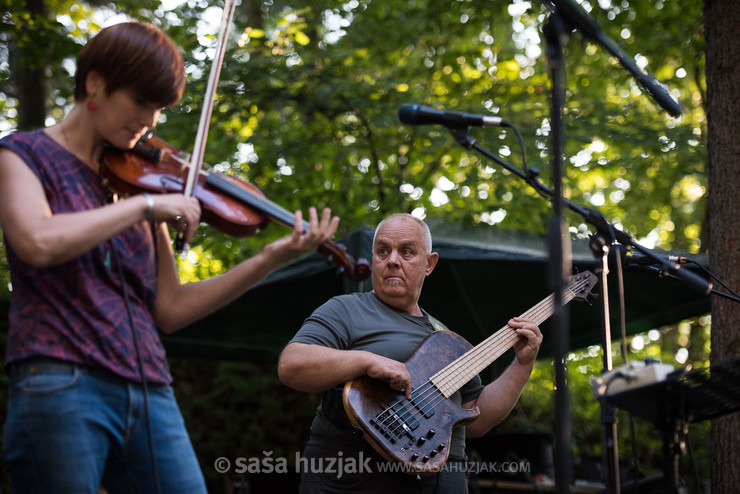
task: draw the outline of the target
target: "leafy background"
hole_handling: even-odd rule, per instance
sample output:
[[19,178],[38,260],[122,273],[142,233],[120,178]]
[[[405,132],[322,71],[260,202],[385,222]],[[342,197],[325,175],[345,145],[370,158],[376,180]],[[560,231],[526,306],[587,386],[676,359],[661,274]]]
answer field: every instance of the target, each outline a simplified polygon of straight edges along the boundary
[[[288,1],[269,0],[240,3],[230,33],[204,160],[212,166],[247,180],[288,209],[329,206],[342,217],[340,236],[362,225],[373,225],[390,212],[407,211],[425,217],[498,230],[546,231],[552,207],[513,175],[460,147],[443,128],[403,126],[396,117],[399,107],[407,103],[500,116],[516,125],[523,135],[528,166],[539,168],[543,182],[550,182],[550,76],[541,28],[548,11],[542,2],[487,0]],[[682,118],[669,118],[606,50],[575,32],[565,46],[566,92],[565,194],[574,202],[599,209],[615,225],[636,235],[644,246],[705,253],[706,141],[703,21],[700,1],[606,0],[580,4],[642,67],[666,85],[685,110]],[[131,0],[124,5],[108,2],[5,0],[0,28],[0,133],[18,129],[20,87],[13,77],[19,66],[39,64],[49,94],[45,102],[46,125],[61,119],[70,106],[75,54],[88,38],[104,26],[130,17],[160,25],[179,44],[186,59],[189,80],[184,99],[164,113],[156,134],[178,149],[190,150],[198,122],[222,3]],[[212,492],[223,492],[229,483],[211,468],[215,457],[290,455],[302,448],[317,396],[294,393],[277,382],[274,365],[172,359],[176,390]],[[231,238],[204,224],[180,268],[183,282],[207,278],[246,258],[286,231],[275,225],[248,239]],[[706,366],[709,357],[708,316],[637,336],[629,344],[632,359],[651,357],[679,366]],[[574,458],[600,454],[598,403],[593,398],[588,378],[601,370],[600,349],[588,348],[569,355],[568,375],[572,396]],[[541,360],[515,411],[499,430],[551,432],[553,417],[552,362]],[[474,129],[470,132],[484,147],[520,167],[523,159],[513,132],[503,129]],[[648,473],[661,469],[660,436],[646,424],[635,421],[639,466]],[[707,424],[692,425],[699,476],[708,476]],[[593,233],[581,218],[568,214],[567,223],[574,239]],[[10,286],[4,257],[0,262],[0,296],[9,297]],[[620,419],[621,444],[631,444],[627,419]]]

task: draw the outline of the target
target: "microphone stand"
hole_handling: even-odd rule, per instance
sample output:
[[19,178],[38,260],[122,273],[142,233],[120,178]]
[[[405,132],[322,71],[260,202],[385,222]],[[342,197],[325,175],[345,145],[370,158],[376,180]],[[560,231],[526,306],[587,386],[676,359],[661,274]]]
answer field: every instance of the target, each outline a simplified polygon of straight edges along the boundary
[[[530,167],[524,172],[479,145],[475,139],[469,135],[467,127],[449,127],[450,132],[458,143],[468,149],[474,150],[485,157],[501,165],[508,171],[522,179],[543,197],[554,203],[559,203],[578,214],[589,224],[595,227],[597,233],[591,237],[591,248],[601,259],[601,275],[603,348],[605,372],[612,368],[607,282],[609,245],[616,242],[635,250],[651,258],[661,272],[680,280],[699,293],[707,296],[712,290],[712,283],[687,270],[682,270],[679,265],[670,262],[635,242],[634,237],[620,230],[613,225],[598,211],[580,206],[565,198],[540,182],[538,178],[540,171],[535,167]],[[619,494],[619,485],[616,425],[616,409],[602,400],[602,433],[605,444],[604,460],[606,464],[608,485],[607,492],[613,494]],[[562,453],[556,455],[556,491],[561,492],[569,492],[570,472],[570,423],[558,425],[557,419],[565,419],[569,406],[566,402],[556,418],[557,435],[556,440],[565,441],[558,444],[559,448],[563,448]],[[563,344],[563,335],[556,332],[554,338],[559,345],[554,361],[556,369],[564,364],[562,356],[568,347]],[[556,381],[556,392],[561,392],[561,400],[567,400],[567,392],[559,388],[565,385]],[[558,399],[556,394],[556,406],[562,406]],[[558,263],[556,269],[560,267],[559,261],[553,260],[553,264]]]
[[551,100],[552,168],[551,178],[554,190],[552,195],[553,213],[549,229],[549,242],[550,252],[549,279],[551,288],[554,293],[552,322],[553,326],[553,358],[555,369],[555,479],[556,491],[562,494],[569,494],[572,476],[571,440],[572,434],[570,415],[570,405],[565,364],[565,355],[569,346],[569,308],[562,303],[562,290],[566,285],[567,276],[572,272],[572,257],[563,213],[562,188],[564,146],[565,138],[563,114],[565,87],[565,77],[563,47],[568,42],[568,34],[560,17],[556,15],[549,15],[543,27],[543,32],[547,41],[548,66],[551,72],[552,92]]
[[[556,10],[549,15],[543,26],[543,32],[547,45],[546,51],[552,84],[551,107],[553,207],[553,217],[550,232],[550,281],[556,293],[560,293],[567,277],[572,271],[572,259],[569,251],[561,247],[568,237],[562,210],[563,199],[562,195],[563,159],[565,152],[565,136],[563,112],[565,88],[565,76],[563,50],[569,39],[569,33],[566,29],[564,21]],[[555,477],[556,491],[562,494],[569,493],[572,482],[572,429],[565,357],[569,344],[569,310],[556,295],[554,305],[560,309],[560,317],[553,316],[553,347],[555,371]],[[601,282],[600,286],[603,372],[612,371],[611,334],[607,277],[609,247],[615,240],[611,229],[603,227],[603,231],[591,237],[590,246],[597,260],[601,260],[600,274]],[[606,494],[619,494],[620,490],[617,424],[617,409],[601,399],[601,437],[603,446],[602,459],[605,471]]]
[[[585,208],[572,202],[568,198],[560,197],[562,204],[582,217],[600,233],[631,249],[636,251],[653,260],[651,264],[659,267],[659,271],[682,281],[692,289],[703,295],[708,295],[712,290],[713,284],[695,274],[690,271],[681,269],[680,265],[671,262],[636,242],[634,236],[620,230],[615,226],[607,221],[603,214],[591,208]],[[522,179],[544,198],[551,200],[555,198],[554,190],[541,183],[538,179],[540,172],[537,167],[529,167],[526,173],[480,146],[475,139],[467,133],[467,128],[455,127],[449,129],[456,141],[464,147],[473,150],[499,164],[512,174]]]
[[[569,39],[569,32],[576,28],[602,45],[626,67],[653,98],[671,114],[677,116],[681,114],[679,106],[656,81],[642,73],[631,59],[571,0],[548,0],[551,12],[543,26],[543,32],[547,45],[548,66],[551,72],[552,92],[551,122],[552,136],[552,153],[553,215],[550,231],[550,280],[556,295],[554,302],[557,311],[553,314],[554,342],[556,421],[555,433],[557,446],[561,452],[555,455],[556,491],[563,493],[568,492],[571,481],[571,432],[568,395],[564,359],[569,340],[569,328],[568,309],[562,305],[559,295],[572,269],[572,260],[569,249],[565,248],[566,230],[562,214],[562,188],[564,145],[563,103],[565,91],[563,61],[563,47]],[[613,228],[602,228],[609,223],[603,218],[592,218],[600,224],[599,233],[592,238],[592,249],[596,257],[601,259],[603,373],[612,370],[611,339],[607,282],[608,269],[607,258],[610,244],[617,240],[633,245],[632,238],[617,239]],[[607,494],[616,494],[620,493],[617,445],[616,409],[602,400],[602,437],[605,446],[604,461],[607,472],[606,487]]]
[[657,80],[641,71],[632,58],[627,55],[625,51],[603,32],[597,23],[588,16],[583,9],[571,0],[544,0],[551,11],[551,15],[558,15],[572,30],[577,29],[583,34],[602,45],[610,54],[619,60],[621,64],[638,82],[649,95],[665,110],[674,117],[679,117],[682,113],[679,103],[673,99],[665,88],[659,84]]
[[[554,310],[552,318],[554,327],[554,347],[556,419],[555,426],[556,445],[555,472],[556,491],[562,493],[569,493],[572,475],[570,410],[564,360],[569,341],[569,311],[562,303],[561,292],[572,269],[572,259],[563,214],[564,205],[578,213],[590,224],[596,227],[598,233],[592,237],[591,247],[596,257],[601,259],[601,271],[603,355],[604,372],[612,371],[611,339],[607,282],[609,246],[616,241],[654,259],[656,264],[662,265],[661,271],[675,275],[695,290],[706,295],[711,291],[712,285],[687,270],[678,271],[679,266],[659,257],[635,242],[633,237],[615,228],[599,212],[576,205],[562,197],[564,143],[563,104],[565,91],[563,61],[563,47],[568,41],[570,32],[577,28],[606,48],[631,73],[654,100],[670,114],[677,117],[681,115],[680,106],[656,80],[641,72],[634,62],[599,27],[582,9],[570,0],[546,0],[550,13],[542,28],[547,44],[546,52],[552,81],[551,112],[553,190],[546,187],[538,181],[539,170],[532,167],[522,172],[479,146],[467,132],[467,126],[447,125],[455,139],[466,148],[472,149],[497,162],[532,186],[539,193],[553,202],[553,215],[550,226],[550,280],[554,293]],[[602,438],[605,446],[604,461],[607,472],[607,494],[618,494],[620,490],[616,426],[616,409],[602,400]]]

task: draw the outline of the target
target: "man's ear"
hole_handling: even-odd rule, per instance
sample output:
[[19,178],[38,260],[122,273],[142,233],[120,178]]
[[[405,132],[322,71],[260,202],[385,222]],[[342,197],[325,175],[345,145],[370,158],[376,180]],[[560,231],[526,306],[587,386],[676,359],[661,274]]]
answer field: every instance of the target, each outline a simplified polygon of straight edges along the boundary
[[438,253],[434,252],[433,252],[428,255],[427,260],[427,264],[425,272],[425,276],[429,276],[432,272],[436,266],[438,261],[439,257]]

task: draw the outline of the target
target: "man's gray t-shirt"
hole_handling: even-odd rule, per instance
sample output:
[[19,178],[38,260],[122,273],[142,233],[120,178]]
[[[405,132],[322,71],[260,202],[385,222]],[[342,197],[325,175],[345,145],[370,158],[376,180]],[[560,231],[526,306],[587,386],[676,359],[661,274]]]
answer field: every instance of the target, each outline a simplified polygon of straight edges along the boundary
[[[362,350],[403,362],[407,361],[427,336],[434,332],[435,328],[428,315],[414,316],[385,304],[372,292],[336,296],[317,309],[305,321],[291,342],[314,344],[341,350]],[[341,396],[342,385],[325,392],[311,428],[309,444],[347,448],[355,442],[358,449],[367,449],[364,440],[349,422],[343,408]],[[449,399],[459,405],[477,398],[483,388],[480,377],[476,376]],[[450,448],[450,459],[464,459],[465,438],[464,427],[458,427],[453,432]]]

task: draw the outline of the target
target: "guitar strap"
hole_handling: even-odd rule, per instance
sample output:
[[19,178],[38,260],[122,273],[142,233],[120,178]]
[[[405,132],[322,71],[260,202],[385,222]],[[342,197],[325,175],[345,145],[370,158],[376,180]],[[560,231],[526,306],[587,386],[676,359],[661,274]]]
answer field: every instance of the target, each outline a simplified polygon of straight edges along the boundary
[[441,322],[440,321],[429,314],[425,312],[429,320],[435,331],[439,331],[448,330],[448,328]]

